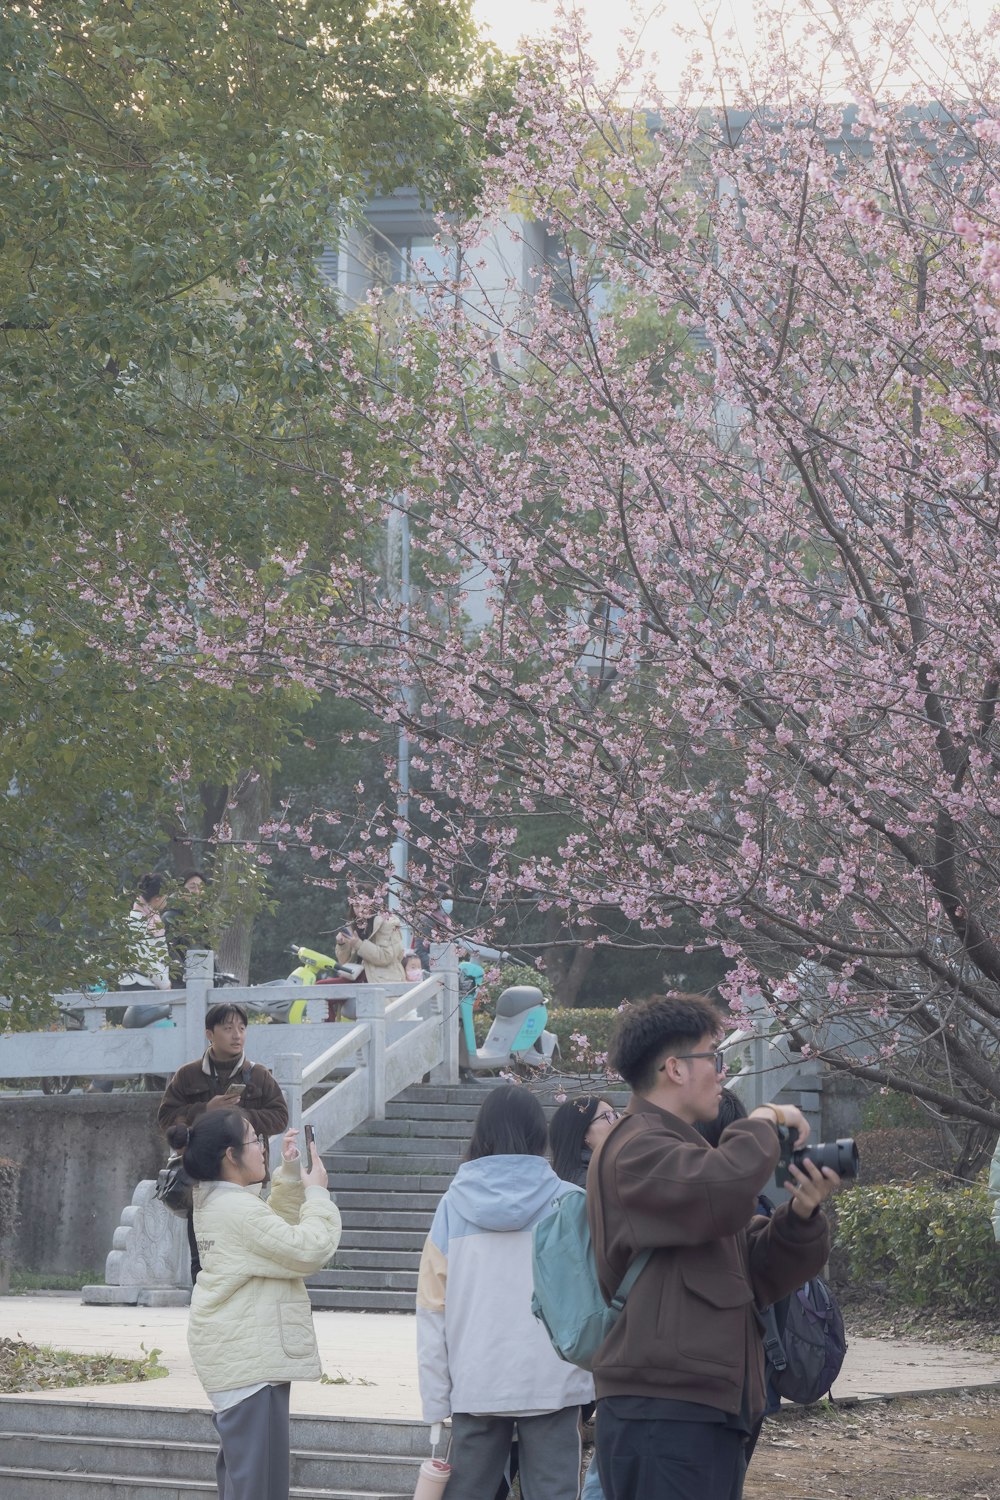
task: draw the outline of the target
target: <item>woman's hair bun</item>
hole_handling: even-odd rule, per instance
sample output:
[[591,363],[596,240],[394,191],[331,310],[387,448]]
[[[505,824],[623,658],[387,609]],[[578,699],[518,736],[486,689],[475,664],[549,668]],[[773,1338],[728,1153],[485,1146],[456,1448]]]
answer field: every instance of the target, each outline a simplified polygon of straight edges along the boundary
[[166,1134],[169,1145],[176,1152],[182,1152],[187,1146],[190,1139],[190,1129],[186,1124],[176,1123],[167,1130]]

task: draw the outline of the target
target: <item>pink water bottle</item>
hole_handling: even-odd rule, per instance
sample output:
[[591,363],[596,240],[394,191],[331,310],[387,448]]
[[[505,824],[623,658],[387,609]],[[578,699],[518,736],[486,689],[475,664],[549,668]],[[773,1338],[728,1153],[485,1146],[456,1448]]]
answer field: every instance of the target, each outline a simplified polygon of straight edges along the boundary
[[438,1500],[443,1495],[451,1473],[451,1464],[435,1458],[429,1458],[422,1461],[414,1494],[413,1500]]
[[442,1423],[434,1423],[431,1428],[431,1442],[432,1456],[422,1462],[414,1494],[413,1500],[441,1500],[451,1473],[451,1464],[433,1456],[440,1440]]

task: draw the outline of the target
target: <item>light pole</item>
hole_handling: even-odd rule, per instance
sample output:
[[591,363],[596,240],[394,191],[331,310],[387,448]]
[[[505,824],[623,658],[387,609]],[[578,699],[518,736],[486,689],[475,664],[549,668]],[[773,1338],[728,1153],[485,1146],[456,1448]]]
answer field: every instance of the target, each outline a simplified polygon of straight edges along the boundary
[[[399,913],[402,907],[402,894],[408,882],[408,838],[410,771],[409,759],[410,749],[405,719],[399,726],[397,750],[397,821],[399,828],[391,850],[392,872],[389,885],[388,904],[390,910]],[[408,640],[410,612],[410,538],[407,502],[404,496],[395,496],[388,527],[390,578],[393,572],[395,532],[398,532],[399,570],[397,596],[400,608],[400,633],[403,641]],[[412,689],[405,677],[405,665],[400,680],[400,690],[405,716],[411,711]],[[409,932],[404,923],[402,929],[405,944],[409,942]]]

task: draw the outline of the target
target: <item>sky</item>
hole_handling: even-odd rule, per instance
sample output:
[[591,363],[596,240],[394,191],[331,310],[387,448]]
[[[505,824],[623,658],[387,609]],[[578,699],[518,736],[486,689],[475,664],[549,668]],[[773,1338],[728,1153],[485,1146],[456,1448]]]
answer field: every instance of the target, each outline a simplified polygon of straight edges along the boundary
[[[658,53],[658,64],[653,71],[661,88],[669,93],[675,87],[682,71],[685,49],[674,34],[674,27],[698,28],[700,13],[714,18],[716,34],[731,31],[738,46],[749,54],[755,48],[754,0],[674,0],[659,6],[640,2],[636,9],[645,19],[646,50]],[[481,26],[504,51],[517,51],[520,38],[548,31],[557,10],[558,0],[474,0],[474,10]],[[575,0],[593,36],[593,57],[599,62],[616,57],[622,24],[628,24],[634,0]],[[892,10],[899,19],[917,9],[922,11],[921,31],[932,8],[971,21],[980,28],[997,8],[996,0],[892,0]],[[779,0],[787,16],[802,15],[810,8],[806,0]],[[823,8],[824,0],[813,0],[817,9]]]
[[[522,37],[546,32],[553,23],[559,0],[474,0],[474,10],[481,26],[504,51],[515,52]],[[648,41],[648,50],[660,53],[661,67],[657,75],[670,88],[680,71],[679,49],[673,31],[675,25],[693,26],[698,24],[698,0],[673,0],[669,6],[640,6],[639,13],[644,20],[643,35]],[[621,39],[621,26],[630,23],[630,0],[576,0],[593,38],[593,54],[596,59],[614,58]],[[711,13],[718,13],[718,25],[735,31],[742,42],[752,44],[754,33],[752,0],[715,0]]]
[[[556,11],[558,0],[474,0],[474,9],[483,27],[489,30],[495,42],[505,51],[515,51],[520,37],[546,31]],[[600,53],[615,52],[623,17],[629,12],[628,0],[580,0],[579,7],[584,13],[594,38],[595,50]],[[661,50],[675,50],[672,29],[674,24],[691,25],[697,22],[698,6],[695,0],[673,0],[669,7],[649,7],[648,33]],[[752,2],[748,0],[716,0],[710,13],[718,12],[720,23],[734,28],[749,39],[753,36]]]

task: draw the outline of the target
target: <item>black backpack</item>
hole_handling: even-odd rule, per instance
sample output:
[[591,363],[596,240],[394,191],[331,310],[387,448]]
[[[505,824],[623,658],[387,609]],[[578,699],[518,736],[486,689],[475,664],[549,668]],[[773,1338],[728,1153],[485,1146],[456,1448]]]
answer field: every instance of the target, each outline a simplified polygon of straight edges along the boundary
[[847,1347],[843,1318],[837,1302],[825,1281],[816,1276],[787,1299],[787,1312],[780,1330],[775,1308],[770,1306],[763,1314],[766,1372],[772,1386],[779,1396],[800,1404],[815,1403],[828,1394],[842,1367]]
[[193,1182],[183,1168],[181,1154],[170,1156],[166,1166],[159,1171],[154,1196],[167,1209],[178,1216],[187,1218],[192,1211],[193,1203]]

